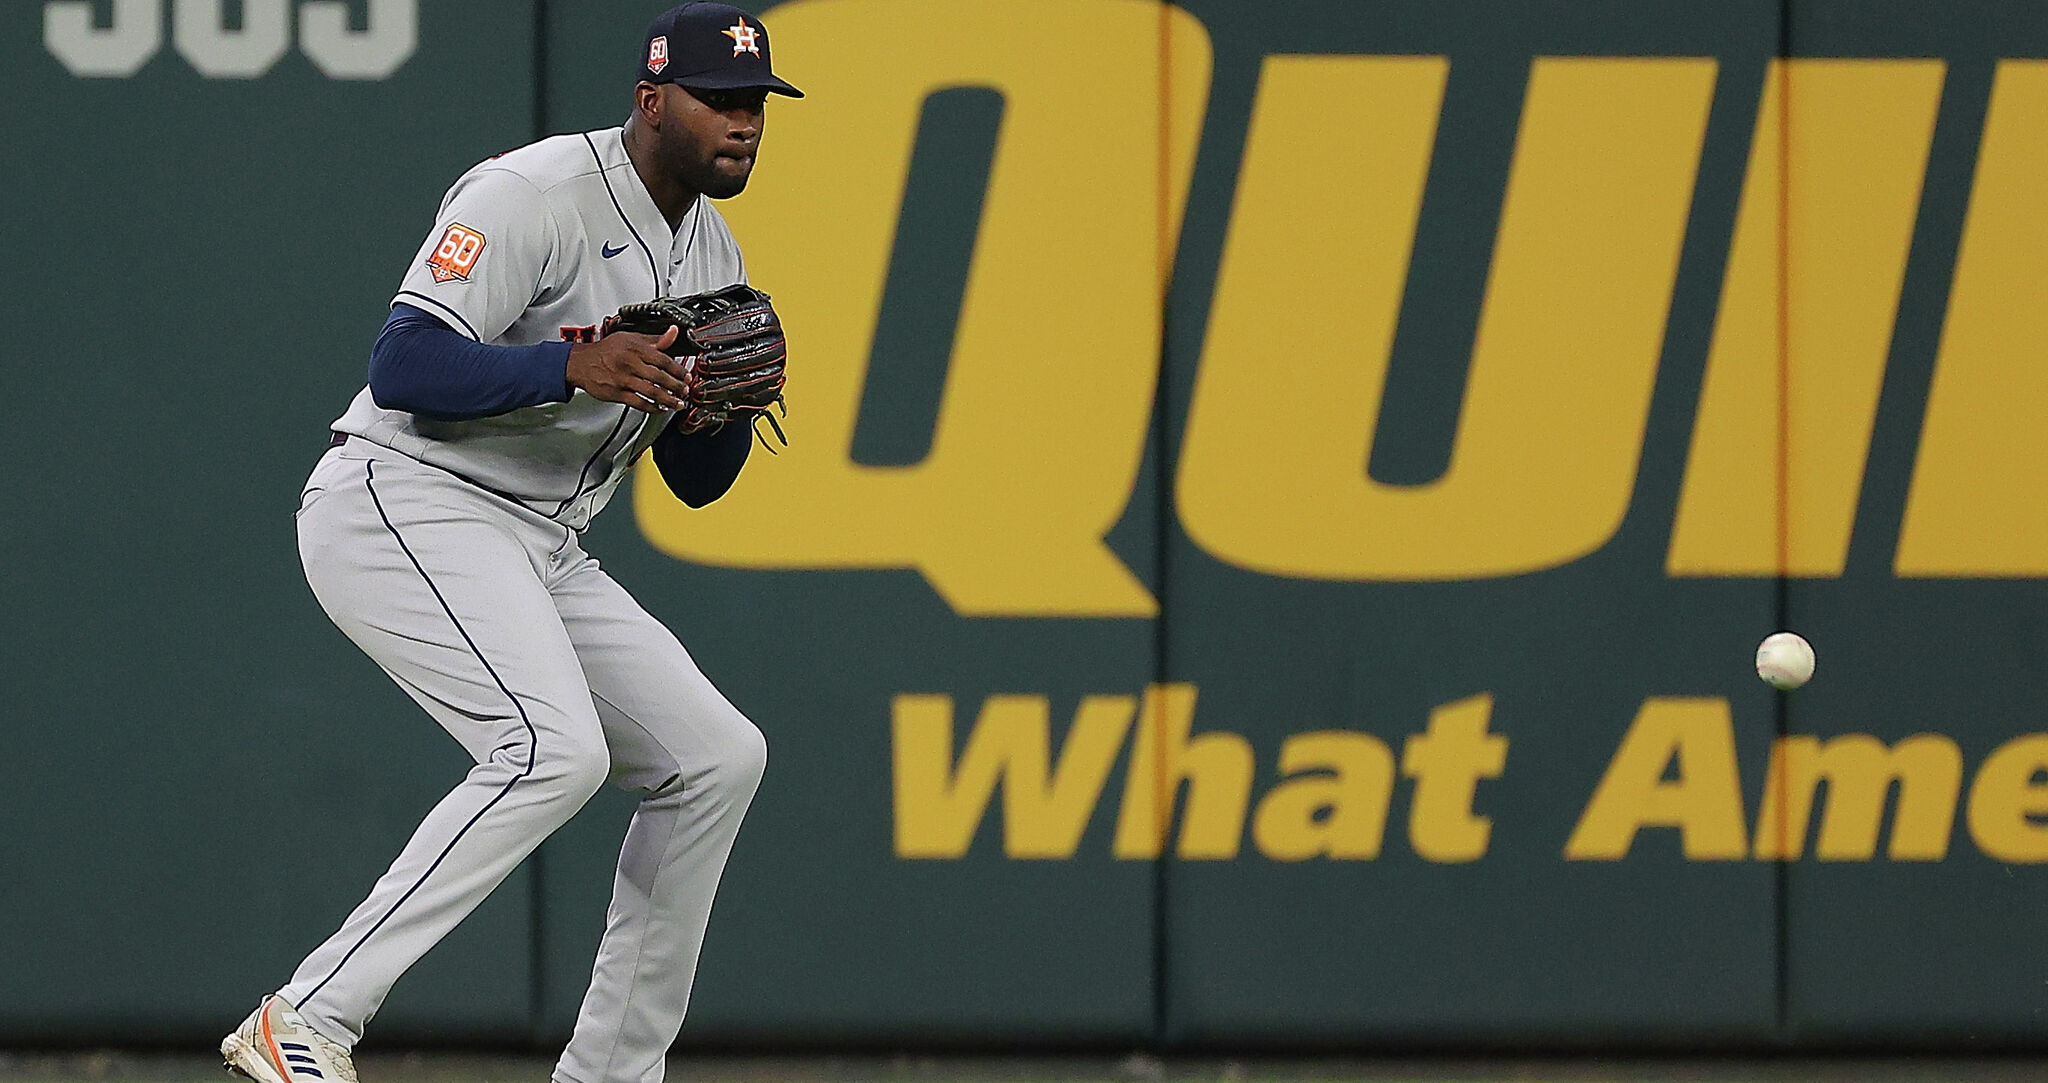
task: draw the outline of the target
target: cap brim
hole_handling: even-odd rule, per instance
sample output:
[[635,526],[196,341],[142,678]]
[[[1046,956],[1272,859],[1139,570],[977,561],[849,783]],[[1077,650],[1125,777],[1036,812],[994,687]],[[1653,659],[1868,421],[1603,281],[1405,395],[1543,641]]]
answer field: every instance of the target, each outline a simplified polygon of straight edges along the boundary
[[802,92],[790,84],[772,75],[762,76],[736,70],[728,70],[697,75],[676,76],[672,81],[676,84],[688,88],[711,89],[747,89],[760,88],[775,93],[796,98],[805,97]]

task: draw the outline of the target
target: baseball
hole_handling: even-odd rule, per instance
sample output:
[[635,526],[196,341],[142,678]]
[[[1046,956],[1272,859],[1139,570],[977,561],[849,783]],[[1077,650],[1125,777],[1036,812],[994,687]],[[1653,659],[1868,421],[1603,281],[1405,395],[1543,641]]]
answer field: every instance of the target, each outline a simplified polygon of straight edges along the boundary
[[1783,692],[1801,687],[1813,676],[1816,660],[1813,648],[1803,637],[1788,631],[1780,631],[1769,636],[1759,645],[1756,656],[1756,670],[1762,680]]

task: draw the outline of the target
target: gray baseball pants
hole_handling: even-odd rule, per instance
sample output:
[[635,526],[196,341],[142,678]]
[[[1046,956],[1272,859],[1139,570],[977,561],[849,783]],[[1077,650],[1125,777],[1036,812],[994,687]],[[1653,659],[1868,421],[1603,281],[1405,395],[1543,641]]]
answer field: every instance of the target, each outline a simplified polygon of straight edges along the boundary
[[553,1075],[560,1083],[660,1083],[666,1053],[681,1027],[716,887],[766,762],[763,736],[703,675],[681,644],[581,550],[573,531],[433,467],[353,437],[323,457],[308,481],[297,520],[302,563],[316,597],[337,626],[466,749],[476,765],[433,809],[364,902],[301,965],[280,993],[322,1034],[351,1047],[398,977],[467,915],[525,858],[609,780],[644,794],[622,846],[606,928],[574,1033]]

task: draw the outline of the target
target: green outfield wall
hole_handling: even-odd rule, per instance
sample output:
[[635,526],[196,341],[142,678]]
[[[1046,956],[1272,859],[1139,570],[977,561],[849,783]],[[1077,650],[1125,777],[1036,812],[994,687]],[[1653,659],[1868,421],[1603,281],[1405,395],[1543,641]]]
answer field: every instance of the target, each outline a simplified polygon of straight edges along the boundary
[[[770,766],[719,897],[684,1043],[1278,1048],[2048,1048],[2048,115],[2048,7],[1990,0],[1260,0],[790,0],[768,10],[778,69],[810,97],[774,103],[755,183],[723,209],[791,331],[790,448],[755,460],[725,500],[690,512],[644,470],[585,540],[769,736]],[[647,0],[25,0],[0,6],[7,286],[24,324],[7,344],[5,755],[0,755],[0,1043],[211,1043],[342,919],[467,759],[326,621],[299,577],[290,513],[445,187],[471,163],[541,135],[620,123]],[[607,791],[402,982],[371,1030],[371,1043],[544,1045],[566,1037],[595,946],[631,795]],[[1749,671],[1754,644],[1778,627],[1805,633],[1821,659],[1814,684],[1780,696]]]

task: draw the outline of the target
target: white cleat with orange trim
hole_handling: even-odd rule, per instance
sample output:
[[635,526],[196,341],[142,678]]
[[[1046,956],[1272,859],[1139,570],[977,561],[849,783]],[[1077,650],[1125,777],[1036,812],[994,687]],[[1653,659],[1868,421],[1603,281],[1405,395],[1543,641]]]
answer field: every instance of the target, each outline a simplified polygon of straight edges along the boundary
[[348,1050],[313,1030],[290,1004],[274,995],[266,997],[255,1011],[220,1045],[226,1068],[259,1083],[359,1083]]

